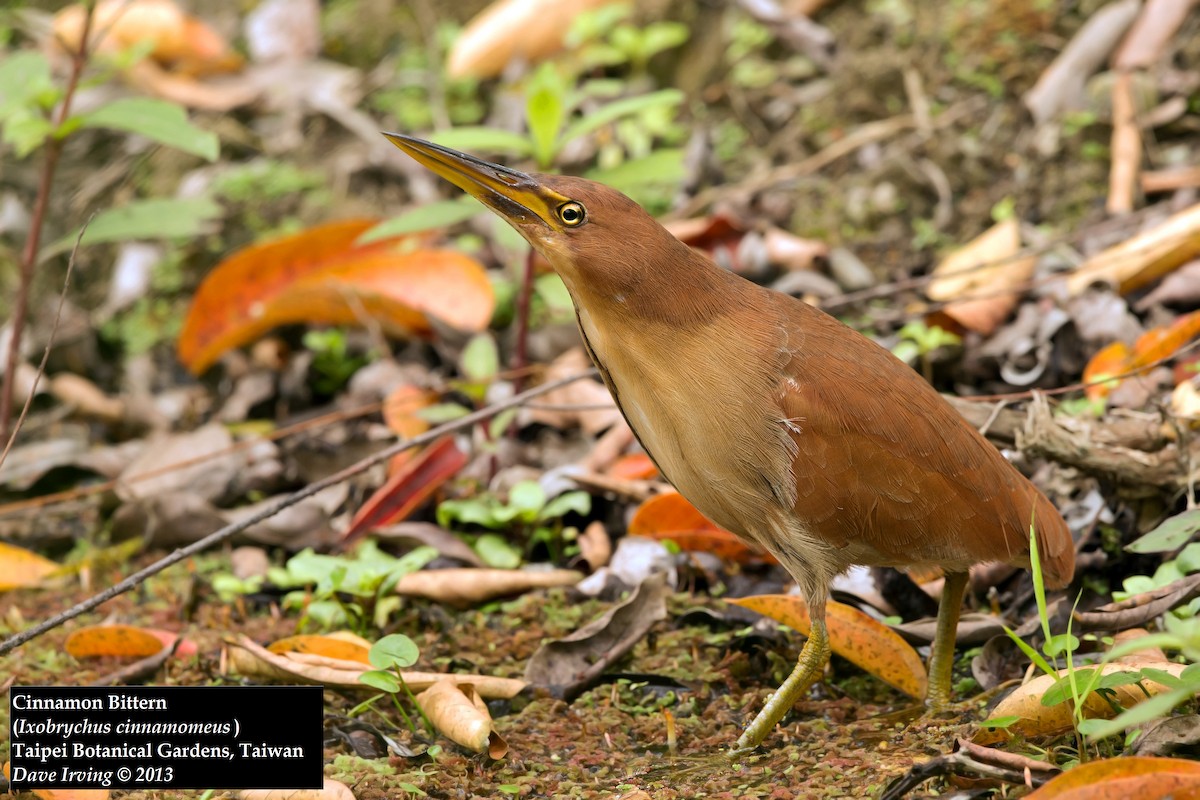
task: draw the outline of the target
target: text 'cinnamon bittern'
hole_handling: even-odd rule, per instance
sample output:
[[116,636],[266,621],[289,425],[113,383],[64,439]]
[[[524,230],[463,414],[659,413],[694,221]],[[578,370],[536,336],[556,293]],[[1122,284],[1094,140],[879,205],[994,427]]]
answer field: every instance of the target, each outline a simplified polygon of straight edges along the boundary
[[810,608],[811,632],[794,670],[736,742],[738,750],[756,747],[819,676],[830,654],[824,611],[833,577],[851,566],[939,567],[947,573],[935,639],[931,649],[929,703],[936,708],[949,702],[956,627],[970,565],[993,560],[1029,567],[1030,525],[1034,525],[1046,585],[1057,588],[1071,581],[1074,565],[1073,543],[1066,525],[1051,503],[912,369],[866,337],[796,298],[758,286],[720,267],[676,239],[635,202],[607,186],[575,177],[521,173],[420,139],[387,133],[393,143],[420,163],[483,202],[524,236],[561,276],[573,299],[584,344],[631,429],[664,476],[708,518],[771,552],[798,583]]

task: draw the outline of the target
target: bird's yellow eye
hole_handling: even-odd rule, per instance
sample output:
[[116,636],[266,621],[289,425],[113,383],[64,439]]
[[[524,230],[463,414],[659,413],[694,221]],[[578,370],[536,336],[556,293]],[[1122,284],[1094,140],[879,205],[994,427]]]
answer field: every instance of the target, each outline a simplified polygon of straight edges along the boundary
[[576,227],[580,225],[584,222],[586,215],[584,207],[579,202],[566,202],[557,209],[557,214],[561,222],[568,227]]

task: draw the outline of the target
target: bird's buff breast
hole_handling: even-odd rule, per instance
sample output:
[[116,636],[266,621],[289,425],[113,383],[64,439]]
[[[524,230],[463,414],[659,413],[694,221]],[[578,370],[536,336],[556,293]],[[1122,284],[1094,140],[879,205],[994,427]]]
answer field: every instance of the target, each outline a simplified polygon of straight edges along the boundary
[[[699,511],[722,527],[761,543],[770,526],[767,516],[774,499],[760,478],[765,468],[788,468],[785,442],[780,437],[777,453],[748,452],[748,438],[735,432],[749,422],[745,416],[761,404],[751,403],[759,382],[748,376],[738,376],[735,365],[756,363],[748,349],[739,347],[740,340],[724,331],[700,329],[688,331],[624,321],[619,329],[602,330],[584,308],[578,308],[579,327],[626,420],[662,473]],[[714,342],[728,342],[728,346],[717,349],[720,360],[713,362]],[[720,379],[724,385],[714,392],[711,382]]]

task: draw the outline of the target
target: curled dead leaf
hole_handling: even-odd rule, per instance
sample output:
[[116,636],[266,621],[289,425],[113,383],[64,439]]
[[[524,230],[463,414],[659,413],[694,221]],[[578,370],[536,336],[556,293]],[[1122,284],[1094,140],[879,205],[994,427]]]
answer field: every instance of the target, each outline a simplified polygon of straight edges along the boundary
[[[331,658],[311,653],[292,652],[275,654],[243,635],[225,641],[222,661],[226,674],[296,683],[317,684],[345,688],[375,691],[358,680],[365,670],[362,662]],[[526,687],[527,683],[521,680],[480,675],[404,671],[403,675],[406,683],[413,692],[421,692],[440,680],[471,684],[479,695],[488,699],[511,699]]]
[[1026,286],[1033,275],[1036,260],[1033,256],[1017,257],[1021,247],[1019,223],[1014,217],[1000,222],[945,258],[935,269],[926,294],[931,300],[948,302],[941,312],[967,328],[989,336],[1006,319],[1018,301],[1018,292]]
[[575,18],[586,11],[612,3],[616,0],[577,0],[567,3],[556,0],[497,0],[469,21],[451,48],[448,58],[447,71],[451,77],[489,78],[500,74],[509,63],[518,58],[534,63],[558,51]]
[[[1070,704],[1065,702],[1052,706],[1042,705],[1042,698],[1057,682],[1058,676],[1040,675],[1019,687],[999,703],[991,712],[992,718],[1017,717],[1017,721],[1005,729],[981,729],[972,739],[978,744],[991,744],[1004,741],[1012,735],[1031,736],[1049,735],[1072,729],[1072,713]],[[1113,701],[1123,707],[1128,708],[1157,694],[1169,691],[1169,687],[1145,679],[1140,685],[1125,685],[1112,687]],[[1144,658],[1140,659],[1122,659],[1121,663],[1106,664],[1099,668],[1104,675],[1123,672],[1134,672],[1145,667],[1155,668],[1178,677],[1186,665]],[[1115,714],[1112,703],[1097,693],[1093,693],[1085,700],[1083,713],[1086,718],[1112,718]],[[1058,675],[1065,676],[1068,670],[1061,670]]]
[[508,745],[496,731],[486,705],[470,684],[457,684],[447,681],[438,681],[416,696],[416,701],[435,728],[451,740],[474,752],[481,753],[486,750],[493,759],[501,758],[507,753]]
[[[829,600],[826,607],[827,630],[832,651],[892,686],[917,699],[924,699],[928,688],[927,672],[919,655],[905,640],[885,625],[853,607]],[[808,635],[811,623],[805,601],[797,595],[762,595],[726,601],[760,613]]]
[[583,578],[582,573],[572,570],[512,570],[498,569],[452,568],[437,570],[424,570],[403,576],[396,586],[396,592],[401,595],[422,597],[460,607],[466,607],[492,599],[538,589],[573,585]]

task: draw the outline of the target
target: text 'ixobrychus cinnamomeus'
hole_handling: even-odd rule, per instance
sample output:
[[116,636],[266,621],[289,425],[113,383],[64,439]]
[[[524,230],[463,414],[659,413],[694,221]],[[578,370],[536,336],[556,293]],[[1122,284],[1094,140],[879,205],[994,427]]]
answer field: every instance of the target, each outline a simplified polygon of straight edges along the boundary
[[390,140],[418,162],[482,201],[524,236],[562,278],[574,302],[583,343],[629,425],[662,474],[708,518],[771,552],[798,583],[810,608],[811,632],[794,670],[737,741],[738,750],[756,747],[819,676],[830,654],[824,616],[832,578],[852,565],[940,568],[947,574],[929,666],[931,706],[948,704],[957,623],[970,565],[993,560],[1029,567],[1029,529],[1034,523],[1045,583],[1057,589],[1073,576],[1074,550],[1068,529],[1052,504],[913,370],[866,337],[798,299],[746,281],[681,243],[632,200],[609,187],[575,177],[521,173],[423,140],[387,133]]

